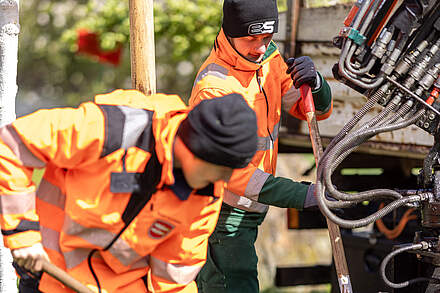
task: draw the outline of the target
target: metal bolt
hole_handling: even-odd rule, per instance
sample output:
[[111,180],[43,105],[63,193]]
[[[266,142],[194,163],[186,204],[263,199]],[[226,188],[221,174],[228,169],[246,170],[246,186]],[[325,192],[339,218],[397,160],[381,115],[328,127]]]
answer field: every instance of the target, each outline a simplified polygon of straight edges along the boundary
[[429,128],[430,127],[430,123],[426,122],[423,124],[424,129],[425,128]]
[[435,114],[434,113],[430,113],[428,116],[429,120],[434,120],[435,118]]

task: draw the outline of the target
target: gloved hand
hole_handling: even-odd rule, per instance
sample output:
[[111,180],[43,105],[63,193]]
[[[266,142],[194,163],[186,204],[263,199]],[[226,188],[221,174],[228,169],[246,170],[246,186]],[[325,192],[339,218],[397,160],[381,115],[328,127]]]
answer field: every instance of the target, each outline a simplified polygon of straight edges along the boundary
[[287,59],[286,63],[288,67],[286,73],[291,75],[291,77],[294,83],[295,88],[299,88],[302,84],[308,84],[313,90],[319,87],[318,81],[319,77],[317,73],[313,62],[311,58],[307,56],[303,56],[296,58],[291,58]]
[[[307,193],[306,198],[304,202],[304,209],[312,208],[316,208],[318,207],[318,203],[316,198],[314,194],[315,194],[315,189],[316,185],[314,184],[310,184]],[[325,196],[327,200],[334,201],[336,201],[337,200],[333,198],[326,192],[325,191]]]
[[43,266],[42,260],[49,261],[49,258],[44,249],[41,243],[37,243],[30,247],[26,247],[12,250],[11,252],[14,260],[16,264],[34,273],[42,270]]

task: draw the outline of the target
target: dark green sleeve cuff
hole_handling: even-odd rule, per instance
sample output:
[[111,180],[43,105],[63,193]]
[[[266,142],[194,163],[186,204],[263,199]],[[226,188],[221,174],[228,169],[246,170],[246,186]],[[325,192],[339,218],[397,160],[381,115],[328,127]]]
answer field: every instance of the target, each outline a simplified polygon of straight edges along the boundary
[[321,86],[320,88],[313,91],[312,92],[315,108],[318,111],[325,113],[330,109],[331,105],[332,96],[330,87],[326,81],[318,71],[318,74],[321,80]]
[[302,183],[296,182],[290,179],[281,177],[275,177],[272,175],[270,175],[265,182],[261,191],[259,195],[258,202],[274,206],[286,208],[290,208],[303,209],[309,185]]

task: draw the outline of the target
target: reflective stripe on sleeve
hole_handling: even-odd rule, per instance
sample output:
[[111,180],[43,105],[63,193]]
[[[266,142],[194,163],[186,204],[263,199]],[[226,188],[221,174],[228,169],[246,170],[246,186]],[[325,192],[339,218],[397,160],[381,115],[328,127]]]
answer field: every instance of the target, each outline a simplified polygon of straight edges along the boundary
[[150,262],[151,270],[153,275],[157,276],[175,283],[180,284],[187,284],[194,280],[201,268],[200,266],[187,266],[175,264],[171,264],[161,260],[152,256],[151,255]]
[[8,215],[24,214],[29,211],[35,210],[35,194],[33,191],[32,193],[22,194],[0,194],[0,212],[3,216]]
[[286,93],[283,97],[282,95],[282,105],[283,109],[287,112],[291,112],[290,111],[293,106],[300,98],[300,94],[299,90],[292,86]]
[[15,229],[3,230],[2,228],[1,232],[4,236],[8,236],[24,232],[29,231],[40,231],[39,222],[22,219],[19,223]]
[[251,212],[264,213],[269,209],[268,205],[260,203],[256,201],[250,199],[244,196],[240,196],[229,191],[230,190],[226,190],[225,189],[223,202],[224,202],[229,205],[247,211]]
[[197,75],[194,84],[195,85],[208,75],[214,76],[225,80],[228,74],[228,69],[219,65],[215,63],[212,63],[208,65]]
[[0,128],[0,138],[5,144],[9,146],[9,147],[19,159],[22,162],[23,166],[37,168],[41,168],[45,167],[45,163],[36,157],[26,146],[21,139],[12,125],[7,125],[7,126]]
[[254,201],[258,201],[259,194],[263,186],[270,174],[263,171],[257,168],[252,175],[246,187],[244,194],[244,196]]
[[45,202],[53,205],[60,208],[60,209],[64,210],[65,206],[65,196],[66,195],[62,194],[61,189],[57,186],[50,183],[50,182],[43,178],[41,181],[37,191],[37,197],[41,200]]

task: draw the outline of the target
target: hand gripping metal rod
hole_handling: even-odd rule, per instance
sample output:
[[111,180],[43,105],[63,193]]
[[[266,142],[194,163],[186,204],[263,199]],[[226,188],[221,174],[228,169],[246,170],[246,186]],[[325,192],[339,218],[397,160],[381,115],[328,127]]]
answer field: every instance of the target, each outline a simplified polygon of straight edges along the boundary
[[[353,293],[351,283],[343,245],[339,227],[333,222],[326,217],[326,220],[330,237],[333,255],[340,291],[342,293]],[[314,154],[316,166],[318,166],[319,161],[323,153],[323,149],[316,117],[312,93],[310,87],[304,84],[300,88],[300,92],[303,102],[304,109],[306,114],[312,146]],[[315,188],[315,196],[317,196],[318,188]]]

